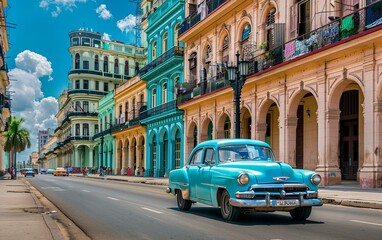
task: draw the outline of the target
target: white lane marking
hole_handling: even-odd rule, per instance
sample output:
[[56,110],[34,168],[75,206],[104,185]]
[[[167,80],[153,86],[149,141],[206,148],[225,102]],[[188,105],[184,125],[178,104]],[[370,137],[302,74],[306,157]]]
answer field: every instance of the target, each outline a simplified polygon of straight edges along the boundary
[[355,220],[350,220],[350,221],[358,223],[368,224],[371,225],[382,226],[382,224],[370,222]]
[[151,209],[143,207],[140,208],[142,209],[153,212],[160,214],[164,212],[162,212]]
[[119,199],[111,197],[106,197],[109,199],[118,201]]
[[83,190],[81,191],[89,193],[91,191],[87,190]]

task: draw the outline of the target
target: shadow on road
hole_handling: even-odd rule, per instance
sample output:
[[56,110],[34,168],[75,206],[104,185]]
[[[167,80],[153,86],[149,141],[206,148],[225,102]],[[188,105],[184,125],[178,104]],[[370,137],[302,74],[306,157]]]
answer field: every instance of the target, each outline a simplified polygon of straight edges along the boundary
[[[296,221],[291,218],[288,213],[280,212],[269,213],[261,212],[252,212],[250,213],[244,213],[240,214],[238,221],[233,221],[229,223],[233,224],[246,226],[249,225],[260,225],[264,226],[275,225],[302,225],[321,224],[325,223],[321,221],[314,221],[308,219],[304,221]],[[186,214],[190,214],[223,222],[228,222],[221,218],[220,208],[204,207],[193,207],[188,211],[181,211],[177,208],[169,208],[169,210],[172,210]]]

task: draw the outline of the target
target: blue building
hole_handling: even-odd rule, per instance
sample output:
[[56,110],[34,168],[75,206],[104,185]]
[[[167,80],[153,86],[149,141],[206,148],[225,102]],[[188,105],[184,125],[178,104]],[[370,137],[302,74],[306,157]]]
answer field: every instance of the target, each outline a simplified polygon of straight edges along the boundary
[[140,70],[141,79],[147,83],[147,104],[146,117],[140,121],[146,126],[146,171],[144,175],[158,177],[167,176],[170,170],[184,166],[181,157],[183,154],[184,131],[183,116],[183,111],[177,108],[177,95],[178,87],[183,81],[183,45],[177,41],[180,24],[184,21],[184,1],[174,0],[167,0],[165,1],[158,1],[142,7],[144,11],[142,26],[147,39],[148,64]]

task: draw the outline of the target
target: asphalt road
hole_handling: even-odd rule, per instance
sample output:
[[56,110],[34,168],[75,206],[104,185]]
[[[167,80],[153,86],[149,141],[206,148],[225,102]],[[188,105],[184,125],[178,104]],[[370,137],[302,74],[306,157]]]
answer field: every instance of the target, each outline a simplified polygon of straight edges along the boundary
[[73,177],[56,177],[48,175],[39,175],[34,178],[26,179],[93,239],[213,239],[266,239],[271,240],[320,239],[377,239],[381,239],[382,233],[382,210],[377,210],[346,207],[331,205],[313,208],[312,214],[307,221],[299,222],[293,221],[288,213],[279,212],[271,213],[256,213],[243,215],[238,222],[226,222],[221,219],[219,209],[200,204],[194,204],[189,212],[182,212],[178,210],[174,196],[165,193],[165,186],[159,186]]

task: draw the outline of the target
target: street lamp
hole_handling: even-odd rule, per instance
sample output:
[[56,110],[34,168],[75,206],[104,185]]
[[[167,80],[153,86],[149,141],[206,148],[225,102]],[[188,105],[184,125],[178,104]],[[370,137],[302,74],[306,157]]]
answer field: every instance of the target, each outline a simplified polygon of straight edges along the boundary
[[237,66],[231,66],[227,67],[227,73],[228,79],[230,82],[231,87],[232,87],[234,92],[235,108],[235,138],[240,138],[240,102],[242,87],[244,86],[246,79],[247,74],[248,76],[249,62],[250,61],[247,61],[242,58],[241,62],[239,59],[240,55],[239,51],[237,51],[236,56],[236,62]]

